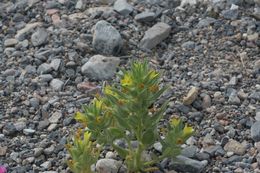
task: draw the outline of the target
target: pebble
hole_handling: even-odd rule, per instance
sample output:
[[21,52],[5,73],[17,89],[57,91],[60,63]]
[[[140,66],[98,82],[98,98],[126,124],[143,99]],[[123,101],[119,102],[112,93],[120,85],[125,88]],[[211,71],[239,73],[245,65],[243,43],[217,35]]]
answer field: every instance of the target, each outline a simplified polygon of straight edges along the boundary
[[99,80],[109,79],[113,77],[119,64],[120,60],[119,58],[115,57],[108,57],[100,55],[96,55],[92,57],[91,57],[88,62],[87,62],[81,67],[81,71],[82,73],[87,75],[89,78]]
[[109,23],[103,20],[97,22],[93,29],[94,31],[92,44],[97,53],[107,55],[116,55],[120,53],[123,43],[123,41],[119,32]]
[[49,119],[48,119],[50,123],[58,123],[62,117],[62,113],[60,112],[54,112]]
[[153,12],[150,12],[146,11],[141,13],[140,13],[136,15],[134,19],[138,22],[150,22],[154,20],[156,16],[157,15]]
[[37,27],[42,25],[42,23],[40,22],[36,22],[34,23],[30,23],[26,24],[24,28],[20,30],[18,30],[16,36],[15,34],[15,38],[21,41],[22,40],[24,40],[24,36],[27,34],[33,29]]
[[40,46],[46,43],[47,43],[48,39],[48,35],[47,31],[43,28],[38,28],[36,32],[32,34],[31,39],[31,43],[32,41],[33,46]]
[[189,105],[193,103],[198,96],[199,89],[196,87],[192,87],[189,91],[186,97],[183,98],[183,104],[185,105]]
[[224,147],[224,151],[225,150],[228,152],[232,152],[238,155],[242,155],[244,154],[246,150],[245,146],[236,141],[231,139]]
[[0,146],[0,156],[5,156],[7,152],[8,147],[6,146]]
[[42,74],[46,74],[52,71],[53,70],[51,66],[49,65],[51,64],[44,63],[40,65],[37,70],[37,73],[41,75]]
[[128,4],[126,0],[116,0],[113,7],[115,8],[113,9],[122,15],[126,16],[130,14],[133,10],[132,4],[131,6],[129,3]]
[[258,121],[254,123],[251,127],[251,135],[252,139],[256,142],[259,142],[260,140],[260,121]]
[[10,47],[15,46],[18,42],[18,40],[16,39],[6,39],[4,42],[4,46],[6,47]]
[[64,82],[59,79],[52,79],[50,83],[50,86],[56,91],[61,91],[63,89],[64,83]]
[[160,43],[169,36],[169,35],[171,31],[171,26],[165,23],[159,22],[152,27],[146,31],[144,36],[140,42],[140,47],[147,49],[151,49],[153,48]]
[[23,129],[23,133],[26,135],[31,135],[35,133],[35,130],[33,129]]
[[101,159],[97,161],[96,166],[96,170],[100,173],[117,173],[122,165],[122,163],[116,160],[110,159]]

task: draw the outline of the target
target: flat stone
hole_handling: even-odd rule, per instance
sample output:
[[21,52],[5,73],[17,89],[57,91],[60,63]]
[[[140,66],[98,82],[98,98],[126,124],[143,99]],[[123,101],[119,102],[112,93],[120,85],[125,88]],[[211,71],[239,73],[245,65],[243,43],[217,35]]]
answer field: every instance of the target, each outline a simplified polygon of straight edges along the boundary
[[89,59],[89,61],[82,66],[81,71],[84,75],[85,74],[92,79],[101,80],[105,79],[109,79],[113,77],[116,71],[118,65],[120,61],[120,59],[116,57],[108,57],[100,55],[95,55]]
[[53,59],[50,64],[50,65],[55,71],[59,71],[58,70],[60,67],[62,60],[60,59],[55,58],[57,59]]
[[94,48],[99,54],[110,55],[117,55],[121,50],[123,43],[123,41],[119,32],[109,23],[103,20],[100,21],[95,24],[94,29],[93,39],[92,43]]
[[260,101],[260,92],[252,92],[249,96],[250,99],[254,99],[255,100]]
[[192,87],[189,91],[186,97],[184,97],[183,102],[184,105],[189,105],[193,103],[197,97],[198,95],[199,89],[196,87]]
[[156,16],[157,15],[153,12],[143,12],[138,14],[137,14],[134,19],[138,22],[150,22],[154,20]]
[[52,164],[50,161],[45,161],[47,162],[41,163],[43,164],[39,165],[45,169],[47,169],[51,168]]
[[251,135],[252,139],[256,142],[259,142],[260,140],[260,121],[258,121],[254,123],[251,127]]
[[48,34],[46,30],[42,28],[38,28],[36,32],[32,34],[31,39],[31,43],[32,41],[33,46],[40,46],[46,43],[47,43],[48,39]]
[[172,161],[169,165],[169,168],[170,170],[173,169],[176,171],[184,172],[195,173],[199,173],[203,172],[203,171],[206,166],[206,164],[204,162],[191,159],[187,157],[181,155],[176,157],[176,160]]
[[58,126],[58,124],[50,124],[47,129],[47,131],[51,132],[51,131],[55,130]]
[[241,102],[238,96],[237,97],[237,92],[235,91],[236,92],[231,92],[230,96],[229,97],[228,102],[229,104],[240,105],[240,101]]
[[23,129],[23,133],[26,135],[31,135],[35,133],[35,130],[33,129]]
[[230,9],[226,10],[223,10],[221,14],[222,14],[222,15],[225,19],[234,20],[238,18],[239,11],[236,9]]
[[153,48],[160,43],[169,36],[169,35],[171,31],[171,26],[168,25],[168,24],[160,22],[160,23],[155,24],[155,25],[146,31],[144,36],[140,42],[140,47],[147,49],[151,49]]
[[122,163],[116,160],[110,159],[102,159],[98,160],[96,164],[96,168],[97,172],[102,173],[118,173],[119,170],[122,165]]
[[52,79],[50,83],[50,86],[56,91],[61,91],[63,87],[64,83],[64,82],[58,79]]
[[42,64],[38,67],[37,72],[39,74],[45,74],[51,72],[53,70],[51,66],[49,65],[51,64],[44,63]]
[[26,122],[22,121],[20,121],[15,123],[14,124],[14,125],[18,132],[19,131],[20,131],[26,128]]
[[115,0],[117,1],[113,4],[115,5],[113,6],[115,11],[116,11],[122,15],[126,16],[130,14],[133,10],[133,6],[126,2],[128,1],[125,0]]
[[43,74],[39,76],[39,81],[44,82],[48,82],[52,80],[53,78],[54,77],[50,74]]
[[198,28],[202,28],[207,27],[215,23],[216,21],[216,19],[209,17],[206,18],[201,20],[200,20],[198,24],[195,26]]
[[44,149],[40,147],[38,148],[34,148],[34,157],[38,157],[42,154]]
[[186,157],[191,158],[195,157],[195,155],[198,149],[199,148],[193,145],[191,146],[186,147],[181,151],[181,155],[185,156]]
[[18,42],[18,40],[13,38],[11,39],[6,39],[4,42],[4,46],[7,47],[15,46]]
[[233,152],[238,155],[243,155],[245,153],[246,149],[246,147],[240,143],[232,139],[230,140],[229,141],[224,147],[224,151],[225,150],[229,152]]
[[50,123],[58,123],[62,117],[62,113],[60,112],[54,112],[50,118],[48,119]]

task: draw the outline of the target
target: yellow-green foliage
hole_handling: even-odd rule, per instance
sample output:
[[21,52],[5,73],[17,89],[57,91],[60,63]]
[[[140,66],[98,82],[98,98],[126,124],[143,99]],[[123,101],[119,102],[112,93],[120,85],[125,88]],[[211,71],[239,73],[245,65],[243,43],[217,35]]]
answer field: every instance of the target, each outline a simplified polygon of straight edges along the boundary
[[[164,135],[164,139],[161,139],[157,127],[165,111],[168,102],[166,102],[161,106],[159,108],[154,105],[155,102],[167,88],[165,87],[160,87],[159,84],[160,74],[149,67],[147,62],[134,62],[128,71],[123,70],[120,76],[120,85],[109,85],[104,87],[102,95],[96,95],[91,104],[87,106],[83,106],[84,113],[76,113],[75,119],[82,123],[96,143],[103,145],[108,144],[112,146],[115,151],[124,159],[129,172],[138,172],[152,170],[151,166],[166,157],[174,157],[180,153],[180,145],[185,142],[186,139],[191,136],[193,132],[192,128],[182,123],[180,119],[172,119],[165,131]],[[161,142],[162,146],[162,152],[160,156],[154,155],[153,160],[149,161],[143,160],[142,154],[150,148],[157,141]],[[124,140],[127,144],[128,148],[123,148],[115,144],[116,139]],[[72,162],[82,163],[86,161],[80,160],[75,154],[72,157]],[[137,148],[133,148],[130,142],[134,140],[138,140],[138,144]],[[82,158],[88,157],[92,158],[91,154],[92,152],[80,152],[87,155]],[[91,146],[90,144],[87,150],[91,151]],[[91,161],[95,161],[95,159],[90,159]]]

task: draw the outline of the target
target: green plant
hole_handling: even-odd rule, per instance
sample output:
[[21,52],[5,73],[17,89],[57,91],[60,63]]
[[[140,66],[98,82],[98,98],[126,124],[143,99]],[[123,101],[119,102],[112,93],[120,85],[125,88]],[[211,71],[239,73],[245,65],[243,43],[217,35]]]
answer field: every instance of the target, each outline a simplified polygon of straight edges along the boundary
[[[171,120],[167,128],[164,129],[163,138],[159,136],[158,123],[162,118],[168,103],[167,101],[159,107],[155,107],[154,103],[166,89],[166,87],[160,87],[159,83],[160,77],[159,73],[149,67],[147,62],[133,62],[129,71],[123,70],[120,76],[120,84],[117,85],[107,86],[103,89],[103,95],[96,95],[91,104],[87,106],[83,106],[84,113],[76,113],[75,119],[82,123],[91,134],[91,136],[95,142],[101,145],[105,145],[109,144],[119,155],[125,162],[129,173],[133,173],[153,170],[153,165],[166,157],[171,157],[173,158],[180,153],[180,145],[185,142],[186,139],[192,135],[193,129],[187,125],[184,125],[181,120],[175,118]],[[156,141],[160,141],[162,145],[162,153],[158,156],[154,154],[152,160],[145,160],[142,155],[151,148]],[[119,139],[125,141],[128,147],[124,148],[119,146],[114,142]],[[137,147],[133,147],[131,144],[132,141],[137,141],[138,143]]]

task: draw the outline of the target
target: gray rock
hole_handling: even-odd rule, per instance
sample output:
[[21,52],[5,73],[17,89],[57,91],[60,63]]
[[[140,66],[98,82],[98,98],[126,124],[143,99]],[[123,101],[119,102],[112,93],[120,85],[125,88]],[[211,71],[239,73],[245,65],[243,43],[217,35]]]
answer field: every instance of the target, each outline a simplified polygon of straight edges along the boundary
[[60,59],[53,59],[50,64],[51,67],[56,71],[58,71],[60,67],[62,60]]
[[214,23],[215,21],[216,23],[216,19],[209,17],[206,18],[201,20],[200,20],[196,27],[198,28],[202,28],[207,27]]
[[258,20],[260,20],[260,7],[256,7],[255,9],[254,7],[254,11],[253,16]]
[[35,130],[33,129],[23,129],[23,133],[26,135],[31,135],[35,133]]
[[122,163],[116,160],[110,159],[101,159],[97,161],[96,165],[96,169],[98,173],[118,173],[119,170],[122,165]]
[[92,57],[91,57],[88,62],[83,65],[81,69],[82,73],[88,75],[90,78],[98,80],[108,79],[113,77],[116,71],[118,65],[120,61],[120,59],[116,57],[107,57],[100,55],[96,55]]
[[221,14],[222,14],[222,15],[225,19],[234,20],[238,18],[239,12],[237,9],[231,10],[233,9],[229,9],[227,10],[223,10]]
[[53,113],[51,117],[48,119],[50,123],[58,123],[62,117],[62,113],[60,112],[56,112],[54,113]]
[[255,100],[260,101],[260,92],[252,92],[249,96],[250,99],[254,99]]
[[251,127],[251,135],[252,139],[256,142],[259,142],[260,140],[260,121],[258,121],[254,123]]
[[140,47],[147,49],[151,49],[155,47],[158,44],[168,37],[171,31],[171,26],[168,25],[168,24],[160,22],[160,23],[155,24],[155,25],[146,31],[144,36],[140,42]]
[[47,162],[41,163],[43,164],[39,165],[45,169],[47,169],[51,168],[52,164],[50,161],[45,161]]
[[42,28],[38,28],[36,32],[32,34],[31,39],[31,43],[32,41],[33,46],[40,46],[44,44],[48,41],[48,34],[46,30]]
[[44,121],[40,121],[37,128],[40,130],[42,130],[46,128],[48,125],[49,127],[50,122],[47,120],[42,120]]
[[37,72],[39,74],[45,74],[51,72],[53,70],[51,66],[49,65],[51,64],[44,63],[42,64],[38,67]]
[[191,146],[189,146],[185,148],[181,151],[181,155],[182,155],[189,158],[194,158],[196,153],[198,149],[199,148],[193,145]]
[[31,65],[27,65],[25,68],[26,72],[29,74],[35,74],[36,72],[36,67]]
[[50,86],[56,91],[61,91],[64,85],[64,82],[58,79],[52,79],[50,83]]
[[75,7],[76,9],[80,9],[81,10],[85,8],[85,3],[87,3],[83,1],[85,0],[78,0]]
[[26,122],[22,121],[20,121],[15,123],[14,124],[14,125],[18,132],[19,131],[20,131],[26,128]]
[[4,42],[4,46],[6,47],[10,47],[15,45],[19,42],[18,41],[17,39],[6,39]]
[[51,147],[45,148],[43,152],[45,153],[43,154],[49,155],[53,153],[55,149],[54,145],[49,146]]
[[37,98],[32,98],[28,101],[30,101],[30,105],[34,108],[37,109],[39,106],[39,99]]
[[258,111],[257,113],[256,111],[256,116],[255,117],[256,121],[260,121],[260,111]]
[[203,172],[203,171],[206,166],[206,164],[204,162],[195,160],[184,156],[177,156],[176,159],[169,164],[169,168],[170,170],[173,169],[176,171],[178,171],[188,173],[199,173]]
[[2,130],[3,134],[9,136],[14,135],[17,131],[17,130],[14,125],[13,123],[7,123],[3,128]]
[[113,9],[122,15],[123,15],[125,16],[130,14],[133,10],[132,4],[131,6],[129,3],[128,4],[126,0],[116,0],[116,2],[115,2],[113,7],[115,8]]
[[181,46],[182,48],[187,49],[194,49],[196,44],[194,43],[196,42],[190,41],[186,41],[188,42],[184,42]]
[[217,151],[223,148],[219,145],[212,145],[207,147],[204,149],[204,152],[209,154],[209,155],[213,157],[214,155],[215,157],[216,151]]
[[94,27],[93,41],[92,42],[94,48],[98,53],[108,55],[117,55],[121,50],[123,43],[123,41],[119,32],[109,23],[103,20],[98,22],[97,22],[95,26]]
[[155,150],[159,151],[157,152],[162,152],[162,144],[160,142],[156,142],[153,146]]
[[40,22],[36,22],[34,23],[25,24],[27,25],[22,29],[17,31],[17,34],[15,36],[16,39],[21,40],[24,38],[24,35],[28,34],[31,30],[37,27],[42,25],[42,23]]
[[237,97],[237,92],[232,92],[229,97],[228,102],[230,104],[239,105],[241,101],[240,100],[238,96]]
[[52,80],[53,78],[54,77],[50,74],[43,74],[39,76],[39,81],[44,82],[48,82]]
[[36,157],[40,156],[43,152],[44,149],[40,147],[38,148],[34,148],[34,157]]
[[143,12],[141,13],[136,15],[134,19],[138,22],[150,22],[154,20],[156,16],[157,15],[153,12],[149,12],[145,11],[147,12]]

